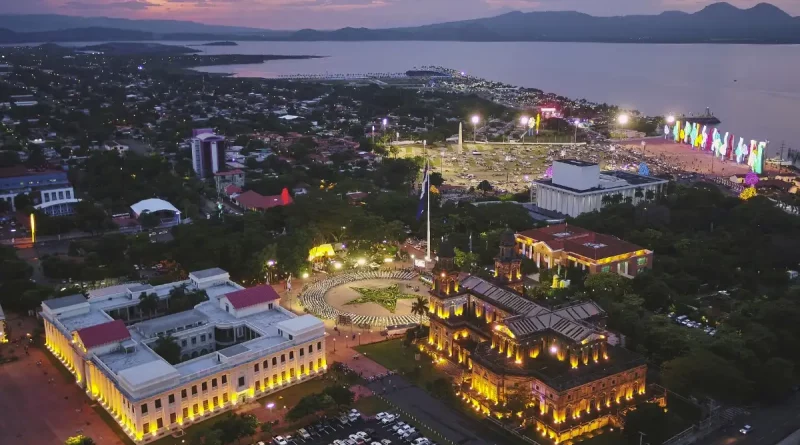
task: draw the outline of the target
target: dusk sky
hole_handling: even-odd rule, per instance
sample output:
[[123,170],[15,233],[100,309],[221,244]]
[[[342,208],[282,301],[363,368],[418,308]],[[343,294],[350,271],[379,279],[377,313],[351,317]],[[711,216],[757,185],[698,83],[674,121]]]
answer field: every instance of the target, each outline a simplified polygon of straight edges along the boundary
[[[347,26],[376,28],[424,24],[489,16],[513,10],[531,11],[538,10],[574,10],[596,15],[652,14],[667,10],[695,11],[712,2],[708,0],[2,0],[0,4],[0,13],[49,13],[88,16],[104,16],[137,19],[166,19],[189,20],[212,24],[243,26],[277,29],[298,29],[302,28],[331,29]],[[772,3],[793,15],[800,15],[800,0],[776,0]],[[730,3],[740,7],[752,7],[759,0],[731,0]]]

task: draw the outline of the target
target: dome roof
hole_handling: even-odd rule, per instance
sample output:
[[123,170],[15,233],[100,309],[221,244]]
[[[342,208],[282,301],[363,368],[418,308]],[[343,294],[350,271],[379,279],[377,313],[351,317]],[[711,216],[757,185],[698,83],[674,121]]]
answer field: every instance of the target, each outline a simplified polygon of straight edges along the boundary
[[455,253],[454,249],[452,245],[448,240],[444,240],[440,245],[438,251],[438,256],[441,258],[455,258]]
[[500,236],[500,245],[503,246],[513,247],[516,244],[515,233],[512,229],[505,229]]

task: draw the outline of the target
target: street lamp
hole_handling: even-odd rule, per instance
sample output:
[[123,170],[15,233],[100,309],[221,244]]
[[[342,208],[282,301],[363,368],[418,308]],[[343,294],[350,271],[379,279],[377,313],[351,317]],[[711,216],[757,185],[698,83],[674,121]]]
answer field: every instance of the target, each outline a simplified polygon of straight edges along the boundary
[[574,143],[577,144],[577,133],[578,127],[580,122],[579,119],[575,119],[574,122]]
[[522,142],[524,145],[524,138],[527,132],[527,127],[530,120],[531,119],[527,116],[524,115],[520,117],[520,124],[523,128],[522,138]]
[[476,129],[477,125],[480,121],[480,117],[478,115],[474,115],[471,117],[471,121],[473,125],[473,142],[476,142]]
[[666,118],[666,122],[669,124],[673,124],[674,123],[676,119],[674,115],[668,115]]
[[[623,113],[624,114],[621,114],[617,117],[618,127],[620,129],[625,126],[629,122],[630,118],[628,115]],[[624,135],[620,133],[620,139],[624,139]]]
[[333,340],[334,344],[333,342],[334,348],[334,352],[336,352],[336,338],[334,338]]
[[385,130],[386,128],[388,123],[388,119],[387,118],[383,118],[382,121],[382,127],[385,132]]

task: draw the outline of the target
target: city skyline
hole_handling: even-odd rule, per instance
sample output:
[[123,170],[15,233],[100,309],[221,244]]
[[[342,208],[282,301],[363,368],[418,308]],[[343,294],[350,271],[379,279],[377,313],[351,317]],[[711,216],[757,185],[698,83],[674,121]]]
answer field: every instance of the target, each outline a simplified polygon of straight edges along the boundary
[[[421,0],[33,0],[26,2],[9,2],[0,6],[0,14],[38,14],[47,13],[80,16],[102,16],[119,18],[189,20],[208,24],[238,26],[269,29],[332,29],[350,26],[355,27],[382,28],[420,25],[492,16],[515,10],[526,11],[576,11],[599,16],[643,14],[655,14],[669,10],[694,12],[716,1],[709,0],[606,0],[602,2],[593,2],[586,0],[429,0],[424,3],[424,17],[420,13]],[[772,4],[793,15],[800,15],[800,4],[791,0],[773,0]],[[732,0],[728,2],[742,9],[761,3],[757,0]]]

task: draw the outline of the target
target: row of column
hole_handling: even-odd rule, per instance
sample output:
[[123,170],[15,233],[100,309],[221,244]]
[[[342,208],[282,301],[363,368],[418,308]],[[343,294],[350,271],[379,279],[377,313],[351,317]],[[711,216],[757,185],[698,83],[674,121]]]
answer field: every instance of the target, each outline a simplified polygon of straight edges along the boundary
[[45,318],[44,321],[46,340],[45,344],[70,370],[75,376],[78,383],[82,385],[84,380],[83,369],[83,357],[76,351],[71,338],[67,338],[55,325]]

